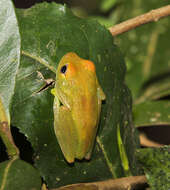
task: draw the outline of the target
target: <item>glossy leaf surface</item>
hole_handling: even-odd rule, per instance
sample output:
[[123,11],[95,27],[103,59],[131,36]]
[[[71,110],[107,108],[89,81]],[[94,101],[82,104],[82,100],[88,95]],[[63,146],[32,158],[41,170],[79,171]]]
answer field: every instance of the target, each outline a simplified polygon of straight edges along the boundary
[[12,159],[14,160],[11,160],[0,163],[0,189],[3,190],[14,190],[18,189],[27,190],[31,190],[35,189],[36,190],[40,190],[41,188],[41,179],[39,175],[38,171],[29,164],[21,160],[17,159]]
[[134,105],[133,112],[134,122],[137,127],[144,126],[165,125],[169,125],[170,123],[170,103],[169,101],[165,101],[161,100],[163,101],[145,102],[140,104]]

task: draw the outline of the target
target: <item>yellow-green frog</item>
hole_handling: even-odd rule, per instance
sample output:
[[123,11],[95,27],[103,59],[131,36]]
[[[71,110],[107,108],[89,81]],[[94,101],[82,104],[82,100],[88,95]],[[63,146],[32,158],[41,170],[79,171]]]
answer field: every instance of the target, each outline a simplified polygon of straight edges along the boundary
[[105,99],[105,95],[98,82],[97,76],[96,75],[95,66],[93,62],[89,60],[82,59],[75,53],[70,52],[63,56],[58,66],[56,73],[56,82],[55,87],[52,91],[55,97],[54,102],[54,125],[55,133],[62,151],[67,162],[71,163],[75,161],[75,159],[90,159],[91,154],[96,135],[100,114],[101,106],[101,102]]

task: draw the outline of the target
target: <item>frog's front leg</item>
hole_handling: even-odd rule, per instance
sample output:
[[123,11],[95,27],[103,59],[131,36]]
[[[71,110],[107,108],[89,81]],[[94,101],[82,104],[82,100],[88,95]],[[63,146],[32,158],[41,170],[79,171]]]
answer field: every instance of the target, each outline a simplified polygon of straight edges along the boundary
[[75,159],[76,147],[78,143],[76,131],[74,126],[75,126],[72,118],[71,111],[65,106],[60,104],[59,100],[57,96],[55,96],[53,110],[54,108],[54,127],[55,133],[57,137],[59,144],[64,155],[67,161],[70,163],[74,162]]

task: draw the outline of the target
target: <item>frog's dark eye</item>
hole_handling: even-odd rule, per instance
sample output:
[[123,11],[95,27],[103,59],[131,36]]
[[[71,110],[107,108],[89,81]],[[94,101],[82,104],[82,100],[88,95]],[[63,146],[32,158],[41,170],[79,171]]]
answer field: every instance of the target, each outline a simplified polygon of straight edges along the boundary
[[67,65],[65,65],[61,67],[60,72],[64,74],[65,74],[65,73],[67,70]]

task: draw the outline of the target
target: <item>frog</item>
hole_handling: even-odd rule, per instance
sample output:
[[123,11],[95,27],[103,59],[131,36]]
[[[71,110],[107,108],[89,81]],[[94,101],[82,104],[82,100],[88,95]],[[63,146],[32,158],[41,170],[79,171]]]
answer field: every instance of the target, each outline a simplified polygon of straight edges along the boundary
[[56,70],[56,79],[55,86],[51,91],[54,96],[54,102],[53,106],[54,116],[54,130],[59,144],[64,157],[68,163],[74,163],[76,159],[80,160],[84,159],[89,160],[91,157],[92,152],[95,141],[100,118],[101,107],[102,101],[106,99],[105,93],[103,91],[99,83],[96,73],[96,68],[94,63],[90,60],[84,59],[80,57],[74,52],[69,52],[63,56],[59,62],[58,66]]

